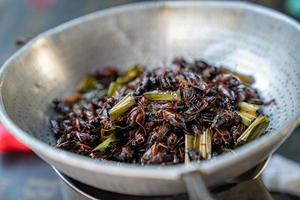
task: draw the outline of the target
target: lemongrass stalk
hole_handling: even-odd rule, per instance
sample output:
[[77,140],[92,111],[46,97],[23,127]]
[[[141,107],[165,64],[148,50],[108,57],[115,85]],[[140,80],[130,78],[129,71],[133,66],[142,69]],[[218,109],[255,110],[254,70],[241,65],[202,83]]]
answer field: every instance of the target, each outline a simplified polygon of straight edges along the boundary
[[145,92],[143,96],[149,100],[154,101],[179,101],[181,100],[181,96],[180,91],[162,91],[164,92],[156,91],[153,91],[149,92]]
[[194,150],[198,151],[200,143],[200,134],[196,134],[194,137],[193,144],[193,150]]
[[115,120],[121,117],[128,111],[136,104],[134,97],[133,97],[129,95],[126,96],[112,108],[111,109],[109,112],[110,118],[113,120]]
[[102,143],[100,143],[95,149],[94,147],[93,151],[105,151],[111,143],[116,141],[116,138],[114,134],[109,135]]
[[264,115],[262,115],[255,119],[255,120],[244,132],[237,140],[237,145],[241,145],[246,143],[252,140],[253,140],[263,134],[267,128],[269,124],[269,121],[268,116]]
[[244,102],[240,102],[238,105],[241,111],[243,111],[249,113],[255,113],[262,107],[259,105],[257,105]]
[[211,159],[212,149],[212,136],[211,131],[210,129],[206,129],[200,136],[199,152],[202,157],[206,160]]
[[78,92],[83,93],[90,91],[94,89],[96,89],[97,85],[96,79],[92,77],[87,77],[81,81],[78,88]]
[[116,129],[117,130],[123,129],[123,127],[115,125],[112,125],[110,129],[106,129],[102,128],[101,127],[100,134],[102,138],[107,138],[110,134],[115,133]]
[[142,65],[136,65],[134,66],[125,72],[121,77],[117,79],[117,83],[122,85],[127,83],[133,80],[139,76],[143,71],[142,67],[140,66]]
[[250,140],[253,140],[261,136],[265,133],[267,128],[268,128],[270,122],[268,117],[264,115],[263,117],[262,115],[263,119],[264,122],[259,124],[258,126],[253,132],[250,137]]
[[238,112],[238,113],[242,120],[240,121],[246,126],[250,126],[252,122],[255,118],[255,117],[244,112]]
[[108,89],[107,94],[109,97],[115,96],[117,92],[121,85],[116,82],[111,82]]
[[194,137],[195,136],[187,135],[186,133],[185,138],[185,161],[183,162],[188,163],[190,163],[191,162],[188,154],[189,150],[193,149]]

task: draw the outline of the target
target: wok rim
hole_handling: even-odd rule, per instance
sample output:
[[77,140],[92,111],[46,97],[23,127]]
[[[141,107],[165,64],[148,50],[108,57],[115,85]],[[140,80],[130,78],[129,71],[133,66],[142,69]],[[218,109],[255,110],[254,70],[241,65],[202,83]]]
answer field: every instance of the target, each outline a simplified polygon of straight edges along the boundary
[[[176,1],[172,2],[167,1],[163,2],[150,2],[132,3],[94,12],[74,19],[44,32],[40,34],[19,50],[12,55],[2,66],[0,70],[0,120],[5,127],[18,139],[32,149],[36,153],[58,163],[88,171],[120,176],[141,178],[174,180],[179,178],[182,174],[196,170],[204,174],[210,174],[218,170],[254,155],[264,147],[277,144],[277,148],[300,122],[300,119],[298,118],[283,129],[273,134],[268,134],[248,144],[236,149],[236,155],[230,154],[221,155],[211,160],[200,163],[192,163],[188,165],[182,164],[171,166],[143,166],[117,162],[113,161],[99,161],[83,156],[63,150],[57,149],[37,139],[24,131],[16,125],[6,112],[3,100],[2,88],[4,79],[10,64],[18,57],[28,50],[40,39],[54,35],[75,26],[80,25],[94,19],[101,20],[103,17],[121,13],[143,9],[167,7],[172,8],[176,8],[193,6],[224,7],[229,7],[233,9],[242,9],[255,14],[256,13],[279,20],[292,26],[300,32],[300,26],[297,21],[277,11],[265,7],[250,3],[242,2],[199,1]],[[85,161],[85,165],[81,164]]]

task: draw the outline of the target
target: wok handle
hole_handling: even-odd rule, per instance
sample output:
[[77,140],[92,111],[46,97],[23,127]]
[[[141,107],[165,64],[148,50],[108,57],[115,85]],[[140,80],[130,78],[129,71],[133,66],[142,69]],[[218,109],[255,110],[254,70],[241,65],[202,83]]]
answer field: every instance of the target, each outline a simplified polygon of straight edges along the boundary
[[201,175],[198,171],[194,171],[183,175],[183,179],[185,183],[188,194],[190,200],[212,200],[214,199],[207,188],[203,179]]
[[183,175],[183,179],[185,183],[188,194],[190,200],[203,200],[226,199],[236,200],[241,199],[252,199],[269,200],[273,200],[273,199],[269,192],[261,181],[260,179],[251,179],[247,181],[243,181],[239,183],[230,185],[230,183],[223,191],[221,190],[217,192],[216,191],[212,194],[207,188],[203,179],[199,172],[195,171],[196,172],[191,172]]

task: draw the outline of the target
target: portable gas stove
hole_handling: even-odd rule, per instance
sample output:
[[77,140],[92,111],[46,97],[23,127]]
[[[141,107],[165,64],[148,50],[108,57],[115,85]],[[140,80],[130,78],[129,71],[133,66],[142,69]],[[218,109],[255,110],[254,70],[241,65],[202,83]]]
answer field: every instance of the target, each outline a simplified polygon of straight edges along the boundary
[[[269,160],[269,158],[263,162],[240,176],[234,180],[230,180],[217,188],[213,188],[211,192],[215,199],[222,199],[241,200],[253,199],[268,200],[273,199],[271,195],[260,180],[260,175],[266,166]],[[102,190],[95,188],[79,182],[61,173],[53,167],[55,171],[60,178],[60,183],[62,194],[64,200],[99,200],[97,199],[106,200],[110,199],[119,200],[141,200],[145,199],[150,200],[188,200],[189,198],[187,194],[177,195],[176,196],[150,197],[134,196],[115,193]]]

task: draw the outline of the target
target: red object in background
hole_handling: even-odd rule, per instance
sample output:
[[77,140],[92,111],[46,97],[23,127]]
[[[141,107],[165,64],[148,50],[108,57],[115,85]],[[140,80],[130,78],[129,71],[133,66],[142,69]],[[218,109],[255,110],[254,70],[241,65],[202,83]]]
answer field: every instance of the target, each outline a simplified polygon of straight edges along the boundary
[[51,8],[52,8],[55,3],[56,0],[29,0],[28,2],[30,3],[31,7],[36,9],[39,10],[47,10]]
[[6,153],[19,151],[24,152],[28,152],[31,150],[23,144],[21,143],[16,139],[0,124],[0,154],[2,153]]

